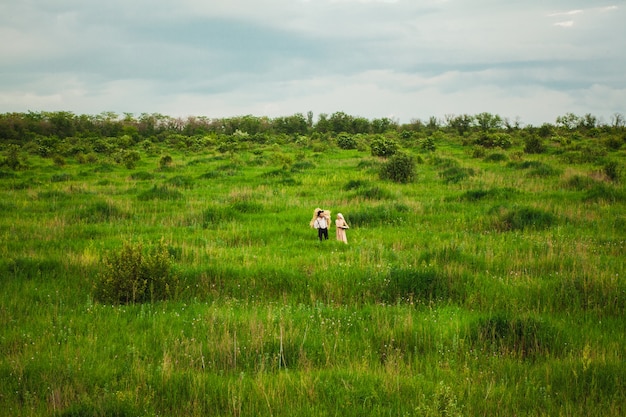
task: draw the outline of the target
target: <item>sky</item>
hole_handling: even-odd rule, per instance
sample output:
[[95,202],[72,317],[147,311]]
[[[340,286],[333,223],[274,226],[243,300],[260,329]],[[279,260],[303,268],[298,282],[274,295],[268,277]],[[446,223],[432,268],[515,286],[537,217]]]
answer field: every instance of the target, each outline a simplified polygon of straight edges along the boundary
[[276,117],[313,112],[314,118],[339,112],[369,119],[388,117],[399,123],[486,112],[526,125],[554,123],[557,117],[570,113],[581,116],[589,113],[608,124],[615,114],[626,115],[626,0],[278,0],[0,0],[0,112],[59,111],[96,115],[105,112],[140,114],[157,113],[168,116],[221,118],[246,115]]

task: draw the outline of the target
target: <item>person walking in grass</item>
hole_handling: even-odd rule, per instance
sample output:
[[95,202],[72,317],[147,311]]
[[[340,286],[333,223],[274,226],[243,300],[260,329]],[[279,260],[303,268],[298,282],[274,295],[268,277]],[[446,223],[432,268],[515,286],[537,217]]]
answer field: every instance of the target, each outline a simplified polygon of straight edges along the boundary
[[349,227],[342,214],[338,212],[337,217],[336,221],[335,219],[336,233],[336,237],[338,241],[341,241],[347,244],[347,240],[346,231]]
[[314,216],[310,224],[313,228],[317,229],[318,233],[318,237],[320,241],[324,240],[328,240],[328,228],[330,224],[330,211],[323,210],[319,208],[315,208]]

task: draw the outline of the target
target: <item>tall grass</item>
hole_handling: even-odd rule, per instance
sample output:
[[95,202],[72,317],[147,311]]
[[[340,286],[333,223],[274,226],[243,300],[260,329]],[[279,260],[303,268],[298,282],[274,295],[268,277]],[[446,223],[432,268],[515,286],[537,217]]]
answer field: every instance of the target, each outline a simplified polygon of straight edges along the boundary
[[[484,161],[473,157],[459,143],[438,143],[437,150],[406,149],[419,157],[415,181],[404,185],[379,179],[380,162],[365,151],[334,149],[330,143],[314,142],[306,146],[255,145],[234,156],[209,147],[191,155],[158,143],[163,152],[144,153],[134,170],[107,160],[77,163],[69,156],[61,168],[48,159],[31,156],[29,170],[0,171],[0,415],[212,415],[235,416],[389,415],[408,416],[479,415],[622,415],[626,406],[626,329],[622,321],[626,309],[624,184],[597,177],[595,166],[576,165],[560,154],[533,155],[533,161],[520,160],[512,148]],[[160,301],[120,305],[113,300],[97,301],[98,278],[116,272],[107,267],[129,242],[138,242],[169,257],[179,288]],[[309,223],[315,206],[343,213],[348,223],[348,246],[333,239],[320,243]],[[623,161],[623,154],[612,150],[612,159]],[[163,166],[162,153],[172,158]]]

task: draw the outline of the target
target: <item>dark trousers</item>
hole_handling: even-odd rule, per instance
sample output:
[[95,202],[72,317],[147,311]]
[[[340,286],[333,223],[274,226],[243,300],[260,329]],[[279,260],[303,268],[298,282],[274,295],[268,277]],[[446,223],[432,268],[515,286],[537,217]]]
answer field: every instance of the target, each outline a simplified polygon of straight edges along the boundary
[[319,228],[318,231],[318,236],[320,241],[322,241],[323,236],[327,241],[328,239],[328,229],[326,228]]

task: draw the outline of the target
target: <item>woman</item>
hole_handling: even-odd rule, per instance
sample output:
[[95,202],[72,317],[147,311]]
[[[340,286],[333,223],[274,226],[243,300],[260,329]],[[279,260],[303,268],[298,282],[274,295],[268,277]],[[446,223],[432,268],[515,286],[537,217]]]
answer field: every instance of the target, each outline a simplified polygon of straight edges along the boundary
[[338,241],[341,241],[347,244],[347,240],[346,231],[349,227],[342,214],[338,212],[337,217],[337,218],[335,222],[336,228],[336,237]]

